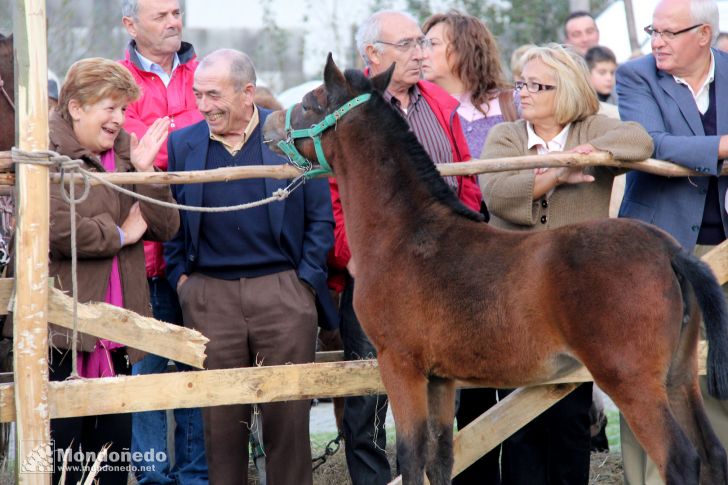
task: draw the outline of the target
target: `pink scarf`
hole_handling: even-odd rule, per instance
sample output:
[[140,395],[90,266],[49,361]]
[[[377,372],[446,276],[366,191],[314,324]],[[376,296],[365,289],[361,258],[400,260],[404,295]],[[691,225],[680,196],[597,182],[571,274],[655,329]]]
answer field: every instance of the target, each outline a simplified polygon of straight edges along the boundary
[[[116,375],[110,352],[111,350],[123,347],[124,345],[105,339],[97,339],[94,350],[90,352],[82,352],[77,355],[77,363],[79,375],[86,378],[107,377],[112,377]],[[105,298],[105,302],[112,305],[120,307],[124,306],[122,289],[118,261],[118,257],[114,256]],[[101,159],[102,164],[107,172],[115,172],[115,157],[114,150],[110,149],[102,154]]]

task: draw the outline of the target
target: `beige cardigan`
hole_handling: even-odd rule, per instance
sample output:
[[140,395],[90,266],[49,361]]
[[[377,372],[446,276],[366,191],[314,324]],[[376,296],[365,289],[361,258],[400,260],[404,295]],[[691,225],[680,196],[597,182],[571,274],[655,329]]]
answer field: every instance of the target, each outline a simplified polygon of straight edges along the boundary
[[[491,224],[497,227],[519,230],[544,230],[591,219],[608,217],[611,191],[614,176],[619,174],[619,170],[607,167],[589,167],[584,170],[595,177],[595,182],[559,186],[549,195],[533,200],[535,174],[533,169],[483,174],[478,177],[484,200],[491,215]],[[600,115],[594,115],[571,124],[565,147],[568,150],[579,145],[589,143],[599,150],[610,152],[616,159],[631,161],[643,160],[651,156],[653,149],[652,139],[639,124],[632,122],[623,122]],[[520,120],[512,123],[501,123],[492,127],[480,158],[484,159],[530,155],[537,155],[536,149],[528,150],[526,121]]]

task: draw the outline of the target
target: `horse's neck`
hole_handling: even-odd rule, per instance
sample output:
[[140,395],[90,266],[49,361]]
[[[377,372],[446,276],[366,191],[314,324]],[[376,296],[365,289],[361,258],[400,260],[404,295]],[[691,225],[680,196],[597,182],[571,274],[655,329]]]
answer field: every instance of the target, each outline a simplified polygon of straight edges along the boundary
[[[346,219],[347,236],[351,246],[363,252],[378,251],[370,242],[387,240],[392,241],[401,240],[400,235],[412,219],[425,213],[433,213],[427,220],[435,220],[440,216],[434,208],[438,203],[434,201],[424,183],[417,179],[417,174],[407,157],[411,157],[405,149],[382,139],[377,140],[378,144],[372,144],[371,137],[349,136],[339,142],[340,158],[346,158],[346,165],[338,170],[336,175]],[[353,133],[362,133],[359,128]]]

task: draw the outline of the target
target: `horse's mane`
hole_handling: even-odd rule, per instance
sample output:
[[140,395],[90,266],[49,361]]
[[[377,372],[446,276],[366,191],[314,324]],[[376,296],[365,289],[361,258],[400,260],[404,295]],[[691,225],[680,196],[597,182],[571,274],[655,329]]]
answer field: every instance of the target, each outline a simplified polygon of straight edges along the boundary
[[348,82],[356,93],[371,92],[370,109],[378,118],[376,122],[369,124],[373,129],[382,130],[391,142],[392,146],[405,147],[404,152],[409,154],[409,161],[415,172],[416,178],[424,184],[433,198],[451,209],[455,213],[481,223],[485,219],[482,214],[473,211],[462,203],[443,179],[433,162],[412,131],[407,123],[383,97],[380,93],[372,89],[371,81],[360,71],[351,69],[346,71],[345,75]]

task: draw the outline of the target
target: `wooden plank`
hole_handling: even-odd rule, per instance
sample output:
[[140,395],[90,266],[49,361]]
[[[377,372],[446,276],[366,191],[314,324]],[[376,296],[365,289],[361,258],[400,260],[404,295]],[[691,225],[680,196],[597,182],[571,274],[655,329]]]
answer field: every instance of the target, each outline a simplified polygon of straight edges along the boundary
[[[282,401],[296,399],[309,399],[315,397],[332,397],[382,393],[383,389],[376,361],[363,360],[334,363],[270,366],[222,370],[180,372],[151,375],[79,380],[50,383],[50,403],[49,410],[51,418],[179,408]],[[13,407],[4,405],[13,399],[13,384],[0,384],[0,422],[14,421],[15,417]]]
[[[209,340],[199,332],[179,325],[173,325],[150,318],[141,316],[129,310],[104,303],[87,303],[78,305],[78,331],[107,339],[174,360],[201,369],[205,358],[205,345]],[[48,304],[49,321],[65,328],[73,329],[72,308],[72,298],[52,287]]]
[[[48,168],[39,166],[22,165],[17,168],[18,189],[16,247],[16,292],[14,328],[14,348],[16,432],[16,447],[17,453],[16,482],[22,485],[50,484],[50,470],[37,468],[34,454],[46,449],[50,442],[48,387],[47,296],[49,229],[49,187]],[[23,151],[46,150],[48,141],[47,60],[45,0],[15,0],[15,47],[17,72],[16,107],[16,122],[19,133],[18,147]]]
[[[578,387],[580,384],[562,384],[537,386],[517,389],[454,435],[453,442],[454,465],[453,463],[452,477],[456,476],[469,466],[510,436]],[[402,477],[398,475],[389,485],[402,485]]]
[[[208,371],[200,371],[102,379],[92,379],[61,383],[51,382],[49,393],[51,418],[62,417],[168,409],[180,407],[200,407],[217,405],[266,402],[317,397],[337,397],[384,392],[375,359],[329,363],[262,367]],[[14,388],[12,384],[0,384],[0,422],[14,421],[15,415],[12,405]],[[574,373],[544,384],[591,381],[588,372],[582,368]],[[704,374],[707,348],[702,341],[699,348],[700,373]],[[478,387],[472,385],[460,383],[462,387]]]
[[517,389],[455,435],[453,442],[454,462],[452,476],[456,476],[469,466],[510,436],[574,390],[580,385],[577,383],[568,384],[537,386]]
[[469,466],[506,439],[567,395],[579,386],[578,383],[539,386],[524,388],[519,388],[457,433],[453,440],[453,452],[455,457],[452,476],[456,476]]
[[[326,351],[322,352],[316,352],[315,363],[323,363],[340,362],[344,361],[343,351]],[[0,384],[10,383],[14,383],[14,374],[11,372],[0,372]],[[167,364],[166,372],[177,372],[177,366],[171,361]]]
[[10,151],[0,151],[0,172],[9,172],[14,170],[11,153]]
[[[287,165],[231,167],[199,171],[173,172],[123,172],[96,174],[101,178],[115,184],[182,184],[212,182],[225,182],[239,179],[258,178],[291,179],[300,175],[301,171],[291,165]],[[56,183],[60,182],[60,175],[51,173],[51,182]],[[83,177],[76,173],[75,178],[79,184]],[[89,179],[92,186],[101,183],[93,179]]]
[[[672,177],[677,176],[706,176],[706,173],[698,173],[669,162],[653,159],[637,162],[630,162],[615,160],[607,153],[597,153],[586,155],[567,153],[559,153],[484,160],[477,159],[455,164],[441,164],[436,166],[443,176],[472,175],[510,170],[529,169],[538,167],[583,166],[608,166],[641,171],[657,175]],[[117,184],[182,184],[229,181],[247,178],[260,178],[291,179],[300,174],[299,170],[291,165],[255,166],[222,168],[206,171],[140,173],[135,172],[98,174],[101,178]],[[10,170],[12,164],[8,152],[0,152],[0,172]],[[15,175],[8,173],[0,173],[0,185],[13,185]],[[52,183],[59,183],[60,176],[55,173],[50,175]],[[728,165],[722,168],[721,175],[728,175]],[[82,181],[81,175],[75,174],[77,184]],[[92,179],[90,184],[95,185],[101,183]]]
[[[198,331],[184,327],[141,316],[128,310],[103,303],[78,304],[78,331],[117,342],[202,369],[205,357],[205,349],[208,339]],[[69,329],[73,329],[72,312],[72,298],[57,289],[52,288],[52,279],[48,279],[51,287],[49,298],[48,321]],[[0,283],[0,316],[8,313],[8,303],[12,295],[14,282],[13,278],[1,278]]]
[[344,361],[344,351],[342,350],[340,351],[324,351],[316,352],[316,356],[315,360],[317,363],[336,362]]

